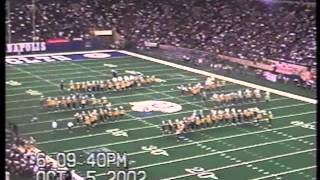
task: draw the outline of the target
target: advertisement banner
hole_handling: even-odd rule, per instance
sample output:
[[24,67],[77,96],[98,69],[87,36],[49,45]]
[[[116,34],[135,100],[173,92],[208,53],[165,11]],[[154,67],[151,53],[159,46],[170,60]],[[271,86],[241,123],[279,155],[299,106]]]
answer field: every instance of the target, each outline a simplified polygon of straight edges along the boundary
[[263,77],[265,77],[265,79],[273,82],[277,82],[277,75],[267,71],[266,71],[264,72],[263,73]]
[[261,63],[243,59],[232,57],[221,55],[219,55],[217,56],[223,59],[229,60],[229,61],[244,65],[251,67],[257,68],[260,69],[269,71],[273,71],[273,66],[270,64]]
[[158,47],[158,43],[150,42],[144,41],[144,45],[147,47]]
[[69,39],[61,38],[56,38],[52,39],[48,39],[47,42],[48,44],[52,44],[67,43],[71,41]]
[[92,32],[95,34],[93,35],[98,36],[112,36],[113,35],[112,30],[96,30]]
[[46,42],[25,42],[21,43],[10,43],[6,44],[6,53],[9,54],[15,54],[20,53],[22,54],[27,53],[42,52],[47,50]]
[[289,75],[300,75],[302,72],[307,71],[308,68],[307,67],[293,64],[291,64],[283,62],[275,62],[276,72],[279,73]]

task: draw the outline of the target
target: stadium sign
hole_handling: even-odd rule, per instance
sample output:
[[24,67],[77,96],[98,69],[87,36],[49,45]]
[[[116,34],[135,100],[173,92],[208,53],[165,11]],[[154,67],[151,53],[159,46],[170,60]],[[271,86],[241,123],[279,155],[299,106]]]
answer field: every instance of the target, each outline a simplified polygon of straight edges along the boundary
[[105,50],[107,51],[93,51],[79,52],[59,53],[42,54],[30,55],[25,55],[7,56],[5,57],[5,61],[7,65],[11,65],[30,64],[46,63],[50,62],[71,61],[79,61],[94,60],[98,60],[108,58],[122,57],[126,57],[128,55],[119,52],[117,51],[111,51]]
[[131,109],[134,111],[143,112],[147,112],[156,111],[166,113],[173,113],[182,110],[182,106],[178,104],[170,102],[164,101],[157,101],[149,100],[151,101],[146,101],[134,102],[128,103],[133,106],[132,107]]
[[70,58],[65,56],[59,55],[55,56],[43,56],[29,57],[25,57],[7,58],[5,60],[6,64],[11,65],[28,64],[35,64],[47,62],[65,61],[69,61],[73,59]]
[[6,53],[16,53],[33,52],[38,52],[45,51],[47,50],[46,43],[44,42],[26,42],[24,43],[10,43],[6,44]]
[[107,58],[111,57],[111,55],[106,53],[87,53],[89,54],[85,54],[82,56],[89,58],[98,59],[103,58]]
[[152,42],[144,41],[144,45],[147,47],[158,47],[158,43]]

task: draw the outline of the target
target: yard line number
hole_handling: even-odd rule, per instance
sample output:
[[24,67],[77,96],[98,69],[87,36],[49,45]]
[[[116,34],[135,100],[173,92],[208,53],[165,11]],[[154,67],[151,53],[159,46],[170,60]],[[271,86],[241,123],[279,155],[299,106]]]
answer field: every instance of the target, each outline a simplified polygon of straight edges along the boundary
[[112,64],[111,64],[102,64],[106,67],[114,68],[119,66]]
[[218,177],[212,172],[208,171],[201,167],[194,167],[190,169],[188,168],[184,170],[194,175],[198,175],[196,176],[202,179],[207,178],[209,178],[213,179],[218,180]]
[[158,156],[159,155],[169,156],[169,153],[168,155],[167,151],[157,147],[158,146],[150,145],[148,147],[146,146],[142,146],[141,149],[147,151],[151,152],[150,153],[150,154]]
[[311,129],[315,130],[315,125],[309,123],[305,123],[301,121],[291,121],[290,124],[295,126],[299,126],[304,128]]
[[6,81],[6,85],[7,84],[11,86],[21,86],[22,84],[21,83],[16,81],[10,80],[11,81]]
[[109,133],[110,133],[114,136],[123,136],[128,137],[128,136],[127,132],[124,131],[118,128],[114,129],[110,129],[105,131]]
[[42,95],[42,93],[38,91],[29,89],[29,90],[26,91],[26,93],[32,96],[37,96]]

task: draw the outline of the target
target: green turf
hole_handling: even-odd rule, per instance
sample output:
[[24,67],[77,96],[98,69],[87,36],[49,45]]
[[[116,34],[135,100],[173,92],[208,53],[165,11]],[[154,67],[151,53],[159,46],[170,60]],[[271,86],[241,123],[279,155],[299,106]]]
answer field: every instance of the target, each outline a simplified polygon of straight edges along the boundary
[[[315,130],[294,126],[289,123],[295,121],[302,121],[306,123],[316,123],[316,105],[272,94],[272,101],[268,103],[262,102],[258,104],[252,103],[240,107],[251,107],[255,106],[273,111],[275,117],[272,128],[268,128],[263,122],[259,125],[248,124],[238,125],[222,124],[187,134],[184,139],[177,142],[176,136],[168,135],[162,135],[158,127],[162,120],[175,119],[191,114],[193,110],[210,109],[214,106],[209,103],[205,104],[200,98],[183,95],[176,89],[176,85],[192,83],[206,80],[203,76],[144,60],[131,57],[122,58],[93,61],[52,63],[32,65],[6,66],[6,81],[12,80],[20,82],[22,86],[6,86],[6,120],[17,123],[21,134],[25,136],[33,136],[37,141],[37,147],[50,154],[58,152],[73,152],[78,155],[103,148],[127,153],[131,163],[129,167],[136,171],[141,170],[147,171],[147,180],[155,180],[179,176],[183,179],[200,179],[201,174],[190,176],[180,176],[187,174],[186,168],[201,167],[207,170],[212,170],[219,179],[230,180],[244,180],[270,176],[271,174],[284,173],[276,177],[272,177],[268,179],[288,179],[292,180],[315,179],[315,152]],[[184,109],[180,112],[169,114],[155,112],[145,114],[131,111],[124,117],[97,126],[88,133],[84,127],[76,127],[71,134],[66,128],[67,122],[71,121],[76,110],[66,110],[58,112],[49,112],[39,108],[39,96],[32,96],[24,92],[29,89],[40,91],[46,96],[60,96],[69,94],[59,90],[58,84],[61,79],[78,81],[107,79],[111,77],[109,68],[103,66],[104,63],[119,65],[116,69],[122,74],[127,70],[133,70],[141,72],[147,75],[154,75],[168,81],[163,83],[122,92],[110,92],[96,93],[97,97],[106,96],[110,98],[114,104],[120,104],[129,109],[128,102],[160,99],[181,104]],[[84,174],[89,170],[96,170],[97,180],[104,180],[107,168],[93,168],[80,162],[74,169]],[[166,151],[169,155],[154,155],[147,151],[143,151],[140,147],[153,145]],[[127,132],[128,137],[112,135],[105,130],[118,128]],[[240,85],[228,83],[221,91],[231,91],[246,88]],[[57,132],[51,131],[50,124],[54,119],[58,120],[60,126]],[[38,114],[39,122],[30,123],[32,114]],[[295,172],[289,171],[312,166],[311,168]],[[254,161],[250,164],[236,165],[242,163]],[[208,179],[213,179],[211,175]]]

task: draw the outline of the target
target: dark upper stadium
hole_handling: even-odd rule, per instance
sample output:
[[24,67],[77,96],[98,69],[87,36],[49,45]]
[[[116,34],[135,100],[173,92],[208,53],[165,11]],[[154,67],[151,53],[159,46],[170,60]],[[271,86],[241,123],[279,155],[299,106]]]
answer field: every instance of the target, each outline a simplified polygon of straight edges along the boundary
[[262,1],[254,0],[211,0],[202,1],[192,0],[188,1],[178,0],[150,0],[146,1],[136,0],[121,1],[113,0],[39,0],[35,2],[36,7],[35,18],[35,31],[33,35],[32,20],[32,8],[31,1],[22,0],[18,1],[12,0],[9,5],[10,11],[7,17],[7,28],[11,33],[10,42],[28,42],[34,40],[44,40],[48,38],[70,37],[88,37],[90,28],[115,28],[129,41],[133,43],[139,48],[143,48],[143,42],[147,40],[153,42],[203,50],[211,52],[255,60],[263,58],[286,61],[306,65],[315,64],[315,52],[316,46],[315,37],[316,33],[315,20],[315,3],[311,1],[302,1],[308,3],[294,3],[297,1],[290,1],[282,2],[266,0]]

